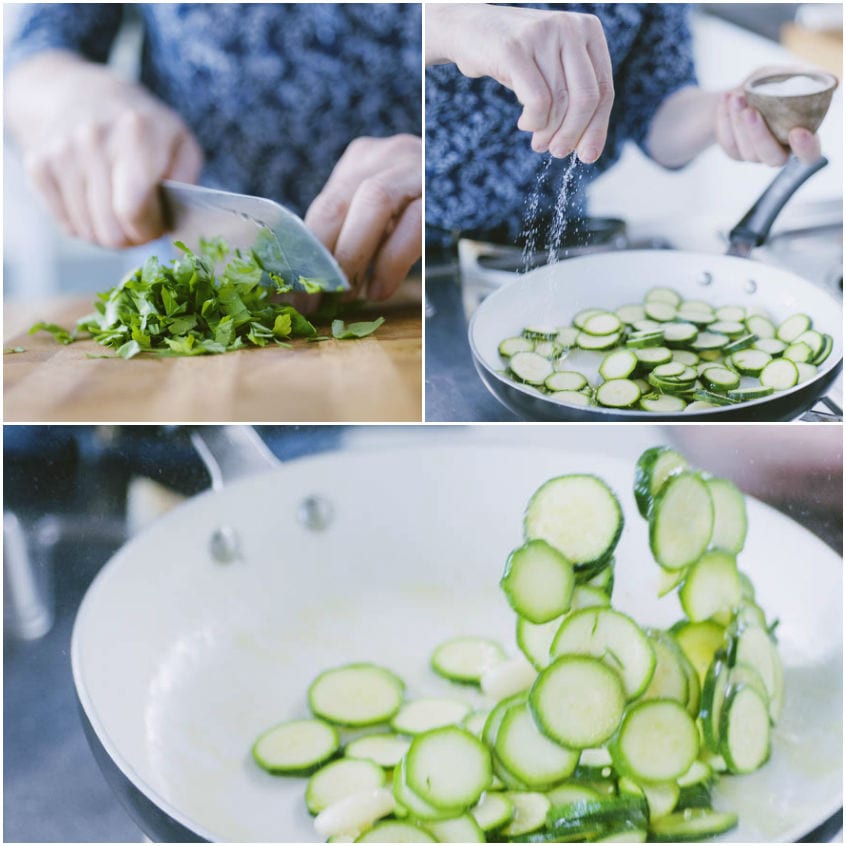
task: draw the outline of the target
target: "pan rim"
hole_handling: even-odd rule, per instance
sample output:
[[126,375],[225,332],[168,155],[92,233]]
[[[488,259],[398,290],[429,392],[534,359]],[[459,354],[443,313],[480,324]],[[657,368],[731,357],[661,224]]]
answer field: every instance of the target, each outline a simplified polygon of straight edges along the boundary
[[[586,410],[591,414],[644,422],[668,419],[693,422],[701,417],[719,418],[742,408],[760,409],[777,399],[783,399],[808,388],[832,375],[842,367],[843,359],[841,338],[841,356],[837,359],[831,359],[812,379],[775,394],[735,405],[697,411],[695,419],[684,411],[655,413],[640,410],[608,408],[593,406]],[[517,382],[503,377],[488,362],[482,355],[475,341],[475,329],[480,315],[488,302],[494,300],[505,291],[518,284],[524,284],[537,274],[545,274],[552,265],[548,265],[516,277],[488,295],[472,315],[468,325],[467,336],[474,362],[485,370],[487,374],[501,384],[551,408],[585,412],[582,408],[553,402],[543,395]],[[693,259],[712,261],[716,260],[747,263],[793,277],[804,285],[810,285],[823,296],[828,297],[841,315],[840,326],[842,326],[842,307],[829,292],[791,271],[741,257],[682,250],[627,250],[621,252],[626,256],[682,256]],[[618,252],[607,252],[565,259],[567,263],[595,262]],[[498,394],[496,398],[505,404]]]

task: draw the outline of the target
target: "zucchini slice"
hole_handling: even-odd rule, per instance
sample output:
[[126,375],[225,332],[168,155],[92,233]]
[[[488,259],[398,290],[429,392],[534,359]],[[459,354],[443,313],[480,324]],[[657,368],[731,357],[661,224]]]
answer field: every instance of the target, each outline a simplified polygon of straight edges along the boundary
[[575,580],[574,569],[569,560],[556,548],[543,539],[532,539],[510,554],[500,584],[510,605],[516,613],[534,623],[543,623],[561,615],[570,608]]
[[538,729],[526,703],[516,703],[507,710],[497,733],[495,747],[496,759],[514,776],[528,787],[534,790],[550,788],[571,775],[579,762],[579,752],[559,745],[542,734]]
[[551,646],[551,657],[555,658],[563,655],[577,655],[590,656],[602,661],[619,675],[627,699],[635,699],[645,690],[654,673],[656,658],[649,640],[637,624],[627,616],[611,609],[594,607],[571,613],[563,622]]
[[369,663],[354,663],[325,671],[314,680],[308,690],[309,705],[315,715],[335,724],[352,727],[361,727],[386,722],[396,714],[402,705],[405,687],[403,682],[389,670]]
[[433,843],[438,842],[431,834],[413,823],[395,820],[390,820],[378,823],[367,832],[356,839],[355,843]]
[[642,453],[636,465],[635,471],[634,494],[638,509],[642,517],[647,518],[651,509],[655,497],[669,478],[674,475],[688,469],[688,462],[681,454],[666,446],[659,446],[648,449]]
[[690,620],[696,622],[712,619],[723,625],[730,624],[734,608],[741,602],[741,587],[735,559],[733,555],[720,549],[714,549],[707,552],[689,569],[686,579],[679,592],[682,607]]
[[529,694],[529,701],[532,713],[541,731],[548,737],[565,746],[575,749],[584,749],[602,744],[614,734],[621,720],[625,702],[625,695],[619,675],[598,659],[581,656],[566,655],[556,659],[552,664],[540,673]]
[[535,492],[528,504],[524,520],[524,533],[527,540],[543,540],[559,551],[579,569],[591,567],[608,559],[616,546],[623,529],[623,514],[616,496],[603,481],[593,475],[566,475],[549,480]]
[[391,728],[397,733],[414,736],[442,727],[460,724],[471,711],[470,706],[458,700],[442,698],[427,698],[405,703],[391,721]]
[[439,675],[449,680],[463,683],[478,684],[482,676],[487,669],[505,660],[506,656],[501,646],[492,640],[476,637],[461,637],[448,640],[439,646],[433,654],[431,661],[432,669]]
[[485,843],[486,839],[483,831],[473,816],[468,813],[455,818],[429,822],[426,829],[441,843]]
[[686,773],[699,754],[699,734],[696,724],[683,705],[670,700],[650,700],[632,706],[627,712],[610,749],[616,769],[639,782],[663,782],[673,780]]
[[650,835],[652,840],[658,842],[699,842],[726,832],[736,827],[738,819],[737,814],[728,812],[719,812],[702,808],[694,808],[669,815],[650,824]]
[[536,624],[522,617],[517,617],[516,638],[518,646],[535,669],[540,671],[550,664],[550,649],[563,619],[563,615],[544,623]]
[[711,545],[736,555],[741,552],[745,544],[748,526],[745,498],[740,490],[729,480],[710,476],[706,481],[712,499],[714,510],[714,524],[711,541]]
[[348,758],[370,761],[386,769],[392,769],[398,765],[410,746],[410,739],[386,732],[377,734],[362,736],[348,743],[343,754]]
[[499,832],[501,836],[511,838],[529,834],[539,830],[545,825],[550,806],[549,800],[543,793],[519,791],[521,792],[509,792],[505,795],[513,805],[513,815],[510,821]]
[[262,768],[273,774],[300,775],[310,774],[335,755],[340,746],[340,739],[335,728],[320,720],[303,719],[277,724],[261,734],[252,747],[253,758]]
[[600,405],[613,408],[625,408],[633,406],[639,401],[641,394],[640,388],[634,381],[624,378],[615,378],[602,383],[596,390],[595,398]]
[[453,726],[448,726],[430,731],[415,737],[404,761],[407,786],[426,802],[437,808],[456,810],[460,813],[476,804],[484,791],[489,787],[492,778],[491,757],[487,747],[466,730]]
[[502,793],[486,791],[480,800],[470,813],[484,832],[496,831],[506,825],[512,818],[514,814],[514,805],[507,795]]
[[307,784],[305,794],[306,806],[311,814],[316,815],[339,800],[366,789],[383,787],[386,782],[386,773],[380,766],[369,761],[349,758],[341,758],[326,765],[313,774]]
[[382,787],[362,790],[338,800],[330,805],[314,818],[314,825],[316,832],[326,838],[365,830],[370,828],[376,821],[392,813],[395,807],[393,795],[389,789]]
[[650,544],[655,560],[665,569],[674,570],[689,566],[699,559],[705,551],[711,539],[714,523],[714,509],[709,487],[697,473],[683,472],[670,478],[657,496],[649,513]]

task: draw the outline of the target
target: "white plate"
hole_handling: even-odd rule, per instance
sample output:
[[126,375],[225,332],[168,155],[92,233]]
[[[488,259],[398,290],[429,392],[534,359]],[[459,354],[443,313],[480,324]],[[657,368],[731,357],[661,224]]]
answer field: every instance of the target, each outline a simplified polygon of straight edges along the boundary
[[[621,499],[627,523],[619,549],[614,603],[645,624],[668,625],[680,616],[676,598],[656,599],[657,568],[648,552],[646,526],[635,510],[631,491],[633,464],[598,455],[514,446],[482,447],[465,444],[455,447],[423,447],[325,455],[293,462],[275,472],[190,501],[130,543],[101,571],[81,606],[73,637],[72,662],[81,704],[105,747],[132,782],[176,819],[208,839],[235,841],[309,841],[317,839],[303,803],[304,779],[272,777],[255,767],[248,750],[258,733],[275,722],[307,713],[304,691],[321,669],[355,660],[372,660],[392,667],[408,681],[410,695],[451,693],[450,685],[427,670],[432,648],[448,636],[476,633],[499,638],[514,651],[514,617],[497,587],[506,554],[521,541],[521,516],[528,497],[548,477],[567,472],[596,472],[610,483]],[[774,738],[771,762],[753,776],[724,779],[717,804],[740,812],[740,826],[729,837],[742,841],[794,840],[819,824],[841,806],[842,620],[841,560],[806,530],[764,505],[751,500],[749,540],[739,562],[754,581],[767,614],[778,618],[787,689],[786,710]],[[229,565],[214,564],[206,552],[206,538],[223,522],[234,525],[243,541],[244,559]],[[293,518],[302,496],[317,493],[331,498],[336,517],[326,532],[309,532]],[[452,692],[473,699],[463,686]]]

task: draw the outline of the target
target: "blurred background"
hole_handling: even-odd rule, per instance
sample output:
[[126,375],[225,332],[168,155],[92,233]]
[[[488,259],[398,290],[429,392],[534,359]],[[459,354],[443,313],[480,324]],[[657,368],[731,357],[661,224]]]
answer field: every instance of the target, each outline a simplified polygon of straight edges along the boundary
[[[79,716],[70,665],[70,635],[79,603],[95,575],[124,542],[185,498],[208,488],[210,477],[191,442],[191,428],[163,426],[87,427],[6,426],[4,432],[4,645],[3,840],[28,842],[141,841],[142,835],[104,780],[87,745]],[[698,466],[733,479],[741,488],[781,510],[840,553],[842,549],[842,430],[840,426],[540,426],[474,427],[429,425],[412,427],[257,427],[258,434],[273,454],[283,462],[332,450],[376,450],[394,445],[493,444],[547,447],[552,455],[595,453],[616,456],[632,466],[642,449],[662,443],[674,443]],[[841,825],[839,816],[806,838],[812,841],[836,839]]]

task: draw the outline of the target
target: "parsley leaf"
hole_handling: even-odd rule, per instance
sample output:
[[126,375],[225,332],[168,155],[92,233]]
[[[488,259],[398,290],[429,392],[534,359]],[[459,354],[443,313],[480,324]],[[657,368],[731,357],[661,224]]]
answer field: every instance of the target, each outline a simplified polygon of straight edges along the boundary
[[66,345],[72,343],[76,340],[75,334],[70,333],[67,329],[56,324],[44,322],[38,322],[32,326],[29,330],[30,335],[34,334],[39,331],[45,331],[51,334],[56,341]]
[[367,321],[351,323],[345,327],[344,321],[339,319],[333,320],[331,330],[334,338],[340,340],[347,339],[362,338],[372,334],[385,322],[382,316],[373,321]]
[[16,346],[17,347],[5,348],[3,353],[7,355],[10,354],[15,354],[22,353],[26,351],[24,347]]

